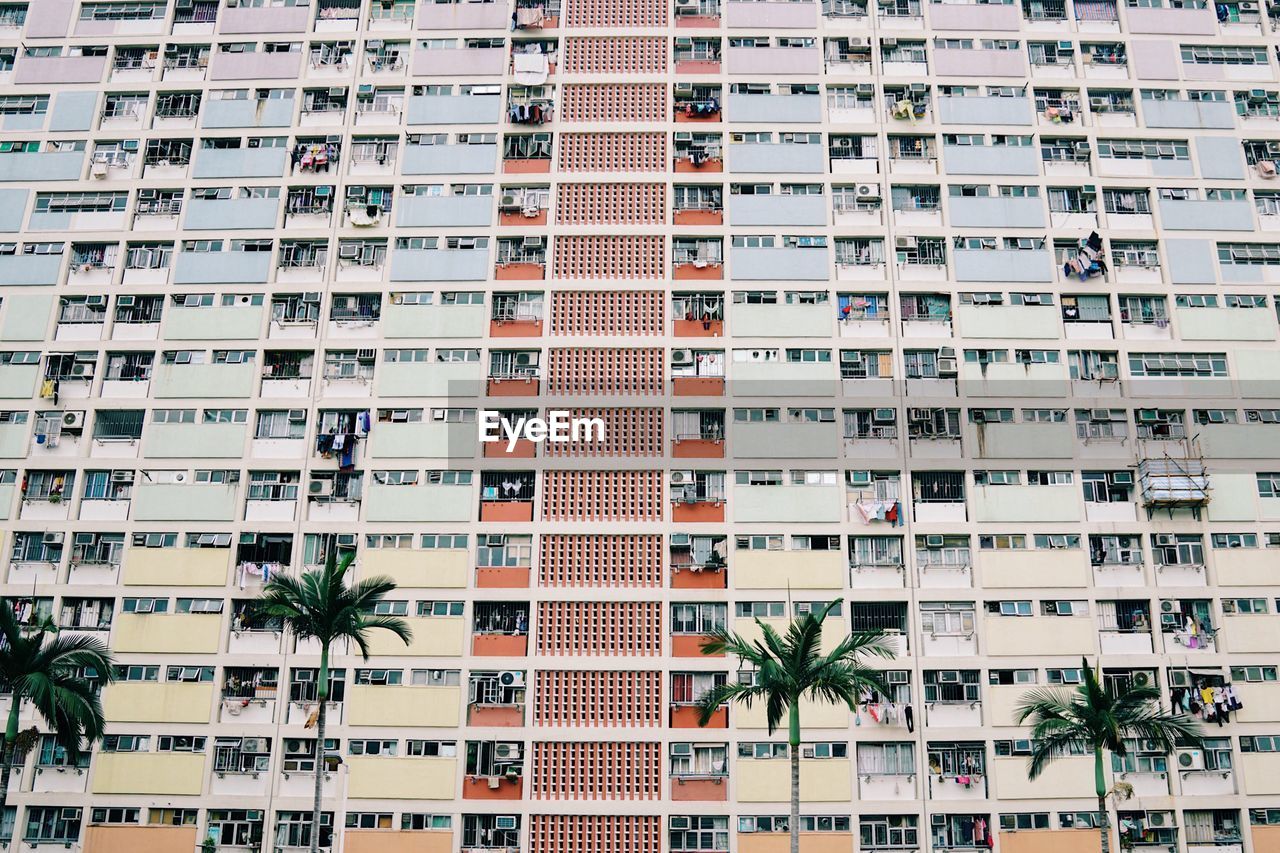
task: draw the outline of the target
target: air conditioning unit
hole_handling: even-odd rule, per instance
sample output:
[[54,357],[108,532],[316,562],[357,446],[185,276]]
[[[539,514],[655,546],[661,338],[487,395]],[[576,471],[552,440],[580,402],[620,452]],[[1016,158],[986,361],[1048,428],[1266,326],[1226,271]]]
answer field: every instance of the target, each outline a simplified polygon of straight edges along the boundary
[[42,535],[42,544],[49,545],[62,545],[65,539],[65,534],[62,532],[47,532]]
[[301,301],[304,303],[319,303],[321,300],[321,292],[304,292],[301,296]]
[[287,415],[287,420],[294,423],[305,422],[306,418],[306,409],[289,409]]
[[1147,812],[1147,821],[1151,827],[1170,827],[1175,826],[1171,812],[1159,811]]
[[873,410],[873,422],[878,423],[891,423],[895,421],[896,417],[896,410],[892,408],[878,408]]
[[693,142],[693,133],[686,131],[676,131],[673,136],[675,143],[686,142]]
[[939,375],[944,377],[949,376],[954,376],[958,373],[957,362],[955,358],[938,358],[937,364]]
[[288,755],[300,755],[305,754],[309,751],[306,742],[301,739],[287,739],[285,742],[285,753]]
[[1181,613],[1181,607],[1179,602],[1170,600],[1163,600],[1160,604],[1160,609],[1162,613],[1169,614]]
[[494,749],[494,758],[501,760],[510,760],[519,759],[521,752],[521,743],[516,743],[509,742],[505,743],[496,743]]
[[357,360],[362,361],[373,361],[376,357],[376,349],[367,348],[365,349],[358,349],[356,355]]
[[494,827],[498,830],[514,830],[518,828],[518,817],[513,815],[499,815],[494,817]]
[[672,470],[670,477],[670,481],[672,485],[688,485],[694,482],[693,472],[690,470]]
[[505,545],[506,539],[504,534],[484,534],[484,540],[486,547],[501,547]]
[[1097,422],[1109,422],[1111,419],[1111,414],[1109,409],[1092,409],[1090,413],[1090,420]]
[[694,85],[691,83],[676,83],[674,86],[674,95],[693,95],[694,91]]
[[338,534],[335,538],[336,545],[341,548],[354,548],[356,545],[356,534],[349,534]]
[[1172,534],[1155,534],[1154,539],[1154,544],[1158,546],[1171,546],[1176,545],[1176,537]]
[[1111,478],[1112,485],[1133,485],[1133,473],[1129,471],[1117,471],[1112,473]]
[[62,414],[62,427],[65,429],[82,429],[84,425],[85,415],[85,411],[69,411]]
[[1085,154],[1086,155],[1090,153],[1091,149],[1090,143],[1086,141],[1077,141],[1074,145],[1074,150],[1077,155]]
[[861,83],[856,85],[855,90],[857,94],[864,95],[875,95],[875,85],[870,83]]
[[672,533],[669,542],[672,547],[689,547],[691,544],[691,538],[690,534],[680,533]]
[[135,297],[132,295],[122,295],[117,297],[116,303],[118,307],[122,308],[127,307],[133,307],[135,304]]
[[1155,422],[1160,420],[1159,413],[1155,410],[1145,409],[1137,411],[1137,419],[1141,422]]
[[881,188],[879,184],[871,183],[865,183],[855,185],[855,197],[860,200],[866,199],[868,200],[881,198]]
[[1073,53],[1075,48],[1074,43],[1068,40],[1058,41],[1057,50],[1060,53]]
[[500,195],[499,209],[506,210],[517,209],[521,208],[521,199],[515,195]]
[[1183,771],[1202,770],[1205,768],[1205,758],[1203,750],[1199,749],[1180,749],[1177,753],[1177,763],[1178,769]]
[[72,365],[71,374],[74,377],[90,379],[94,376],[94,364],[86,362],[80,362]]
[[685,365],[694,363],[694,358],[692,350],[686,349],[673,349],[671,357],[673,365]]
[[107,303],[107,296],[103,295],[90,295],[85,298],[85,306],[101,307],[105,307]]
[[895,244],[897,248],[916,248],[918,244],[917,238],[913,237],[897,237],[895,240]]
[[501,671],[498,676],[498,680],[499,684],[505,687],[524,687],[525,683],[525,674],[520,671]]
[[308,489],[308,494],[313,497],[331,497],[334,493],[334,481],[331,479],[319,479],[310,481]]
[[129,470],[115,470],[111,472],[110,478],[112,482],[121,483],[131,483],[134,479],[134,472]]
[[543,248],[544,244],[544,238],[540,236],[527,236],[522,239],[522,246],[525,248]]
[[246,737],[241,740],[241,753],[264,754],[269,753],[270,750],[269,739],[261,737]]
[[[671,830],[687,830],[690,825],[690,816],[678,816],[672,815],[668,821],[668,828]],[[681,1],[677,0],[677,4]]]
[[944,539],[943,535],[931,534],[924,537],[926,548],[933,549],[943,548],[944,543]]
[[973,409],[970,414],[971,421],[976,424],[986,424],[986,414],[985,410],[977,409]]

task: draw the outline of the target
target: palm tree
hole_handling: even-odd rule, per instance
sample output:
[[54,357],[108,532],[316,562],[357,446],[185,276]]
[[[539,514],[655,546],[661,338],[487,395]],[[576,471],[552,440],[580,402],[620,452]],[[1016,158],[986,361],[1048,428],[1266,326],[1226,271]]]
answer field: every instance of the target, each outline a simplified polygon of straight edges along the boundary
[[320,664],[317,691],[316,741],[314,798],[310,842],[310,853],[317,853],[320,842],[327,700],[329,695],[329,663],[332,647],[339,642],[354,645],[366,661],[369,657],[369,633],[376,628],[391,631],[407,645],[412,637],[412,630],[401,617],[372,614],[374,605],[397,587],[393,580],[385,576],[372,577],[351,585],[346,584],[346,575],[355,555],[349,552],[338,558],[331,538],[324,568],[305,572],[299,578],[280,573],[272,577],[255,603],[255,609],[263,615],[281,619],[297,640],[315,639],[320,644]]
[[701,647],[705,655],[733,654],[756,672],[752,683],[728,683],[712,688],[699,699],[699,725],[706,726],[723,703],[737,702],[748,708],[757,700],[765,702],[769,732],[772,736],[786,715],[788,722],[791,783],[789,832],[791,853],[799,853],[800,757],[801,730],[800,701],[805,698],[834,704],[843,703],[854,711],[860,694],[868,688],[888,693],[879,673],[861,662],[862,657],[870,654],[891,659],[895,654],[881,631],[857,632],[844,637],[834,649],[824,654],[820,649],[823,622],[830,610],[842,602],[839,598],[816,611],[792,620],[784,636],[757,618],[763,637],[753,641],[723,629],[713,631]]
[[1199,740],[1202,735],[1198,722],[1184,714],[1164,711],[1159,705],[1160,693],[1158,687],[1131,685],[1121,690],[1100,684],[1095,671],[1082,658],[1083,682],[1074,690],[1034,690],[1023,695],[1016,712],[1019,725],[1031,720],[1033,748],[1029,761],[1028,778],[1035,781],[1054,760],[1076,751],[1093,754],[1100,827],[1102,853],[1110,853],[1108,794],[1104,772],[1104,750],[1122,756],[1126,754],[1126,739],[1153,741],[1161,752],[1170,753],[1180,739]]
[[[90,747],[104,736],[105,720],[98,685],[114,679],[113,661],[107,646],[99,638],[80,635],[61,635],[48,619],[34,626],[22,625],[15,615],[9,599],[0,599],[0,681],[10,689],[11,704],[0,750],[0,815],[6,806],[7,790],[14,761],[23,751],[20,747],[23,737],[19,732],[20,705],[28,700],[69,758],[75,761],[86,744]],[[97,682],[86,679],[85,672],[97,673]]]

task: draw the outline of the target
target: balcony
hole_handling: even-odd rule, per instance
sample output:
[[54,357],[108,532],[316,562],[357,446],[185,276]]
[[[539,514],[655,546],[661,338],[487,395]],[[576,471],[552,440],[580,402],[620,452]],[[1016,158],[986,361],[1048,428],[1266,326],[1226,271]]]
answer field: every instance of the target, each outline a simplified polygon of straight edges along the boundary
[[[952,253],[956,280],[962,282],[997,282],[1040,283],[1053,281],[1053,257],[1049,251],[1042,249],[1031,250],[1013,249],[957,249]],[[1056,321],[1053,337],[1057,336]]]
[[792,458],[838,458],[840,449],[840,438],[835,423],[738,423],[731,425],[730,436],[734,456],[745,459]]
[[496,92],[492,94],[448,95],[412,95],[407,100],[407,125],[448,124],[496,124],[501,120],[502,102],[500,95]]
[[[790,785],[787,760],[781,759],[751,759],[737,758],[735,771],[737,800],[742,803],[764,803],[785,804],[789,798]],[[851,761],[847,759],[807,759],[801,758],[801,800],[807,803],[839,803],[848,802],[853,798]]]
[[[291,99],[265,99],[260,97],[252,99],[232,99],[210,100],[203,103],[201,110],[201,127],[207,129],[288,127],[292,124],[295,102]],[[262,149],[270,152],[275,149]],[[277,175],[283,175],[281,170]]]
[[[1025,50],[971,49],[941,49],[935,48],[933,52],[934,74],[941,76],[979,77],[985,79],[1005,77],[1024,78],[1027,74],[1027,59]],[[931,4],[931,11],[940,8],[950,8],[970,14],[975,11],[1010,11],[1016,14],[1017,8],[1010,5],[984,6],[943,6],[939,4]]]
[[949,196],[946,201],[949,224],[954,227],[1021,228],[1044,228],[1046,224],[1045,210],[1040,198],[975,197]]
[[469,488],[449,485],[418,485],[410,486],[373,484],[369,486],[365,500],[367,506],[366,521],[407,521],[415,519],[445,522],[461,522],[472,520],[468,499],[472,493]]
[[1253,206],[1246,200],[1175,200],[1161,198],[1159,202],[1161,224],[1165,230],[1203,230],[1204,223],[1213,222],[1215,230],[1230,231],[1254,231],[1255,225]]
[[390,267],[390,279],[394,282],[441,282],[482,281],[487,278],[489,258],[487,249],[414,249],[398,248],[392,253]]
[[507,5],[491,2],[424,2],[417,10],[417,27],[418,31],[429,30],[507,30],[511,20],[511,11]]
[[732,123],[746,123],[766,125],[804,123],[816,124],[822,122],[822,101],[819,95],[757,94],[731,94],[727,96],[725,104],[727,120]]
[[[727,72],[734,75],[757,74],[770,77],[793,75],[815,75],[820,73],[822,68],[821,55],[817,47],[729,47],[725,52]],[[730,117],[732,121],[744,121],[741,117],[735,116],[733,112],[733,100],[736,96],[730,95]],[[765,5],[787,5],[779,3]],[[807,2],[810,7],[815,5]]]
[[846,561],[841,551],[771,551],[739,550],[734,556],[734,589],[822,589],[837,590],[842,588]]
[[817,2],[742,2],[732,0],[725,5],[726,24],[730,28],[794,29],[810,29],[817,26]]
[[[996,96],[974,97],[952,97],[944,96],[938,98],[938,115],[942,124],[984,125],[1019,125],[1030,126],[1032,122],[1031,103],[1024,97],[1000,97]],[[982,6],[983,9],[1003,10],[1015,8],[1011,6]],[[934,4],[934,9],[963,8],[942,4]]]
[[98,56],[83,56],[79,55],[59,56],[39,56],[23,55],[18,60],[12,82],[16,84],[42,84],[46,85],[67,84],[95,84],[102,81],[107,65],[108,58],[105,54]]
[[731,273],[734,281],[827,281],[831,275],[828,253],[825,247],[732,247],[730,251]]
[[11,152],[0,156],[0,182],[27,181],[39,183],[46,182],[79,180],[83,174],[85,154],[81,151],[75,152],[40,151],[35,152]]
[[446,145],[410,145],[405,149],[401,172],[405,175],[444,175],[493,174],[496,165],[498,149],[496,144],[450,144]]
[[843,497],[841,487],[834,485],[776,485],[764,486],[734,485],[733,490],[733,521],[737,523],[767,522],[776,523],[838,523],[843,519]]
[[218,51],[210,58],[209,73],[209,80],[220,81],[253,80],[257,79],[278,80],[297,80],[300,75],[303,53],[299,51],[281,52],[267,52],[263,51],[241,52]]
[[[823,195],[735,195],[731,196],[729,207],[729,218],[731,226],[814,226],[821,227],[827,225],[826,200]],[[739,158],[734,157],[734,168],[740,167]],[[736,146],[733,151],[741,151]]]
[[198,796],[203,793],[206,757],[203,753],[107,753],[96,756],[91,793],[97,795],[125,795]]
[[[1236,109],[1234,104],[1227,102],[1168,100],[1142,100],[1143,125],[1150,128],[1191,129],[1234,129],[1236,122]],[[1169,13],[1183,10],[1164,10]],[[1143,12],[1148,10],[1136,9]]]
[[506,72],[507,56],[505,48],[495,48],[417,49],[413,54],[411,73],[415,76],[461,76],[465,77],[486,76],[501,76]]
[[832,323],[831,305],[827,304],[752,304],[735,302],[730,306],[729,315],[730,327],[735,335],[741,337],[829,337]]
[[306,33],[310,26],[311,5],[297,5],[295,6],[258,7],[240,6],[230,7],[221,11],[218,29],[221,35],[268,34]]
[[458,759],[433,757],[350,756],[344,759],[348,770],[347,795],[353,798],[386,799],[403,797],[406,792],[413,791],[415,799],[445,801],[452,801],[456,795],[455,790]]
[[473,196],[459,195],[442,196],[411,196],[399,199],[395,205],[397,227],[445,226],[450,227],[473,226],[487,227],[491,223],[493,212],[493,197],[484,195]]
[[[821,145],[784,143],[735,143],[729,147],[730,167],[734,172],[748,174],[823,174],[826,163],[826,154]],[[745,196],[738,196],[733,199],[731,205]],[[729,96],[733,97],[770,97],[766,96]],[[825,212],[821,222],[825,225]]]
[[951,175],[1035,176],[1040,175],[1040,150],[1033,146],[948,145],[943,147],[946,172]]
[[285,175],[288,153],[285,148],[205,148],[195,154],[192,177],[203,179],[247,178],[280,178]]

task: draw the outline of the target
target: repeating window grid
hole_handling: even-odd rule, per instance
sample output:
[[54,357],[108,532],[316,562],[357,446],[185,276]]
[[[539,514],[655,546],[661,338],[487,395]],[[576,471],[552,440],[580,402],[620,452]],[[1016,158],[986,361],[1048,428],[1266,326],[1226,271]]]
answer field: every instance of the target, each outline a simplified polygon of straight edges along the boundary
[[658,602],[577,602],[545,601],[538,604],[537,632],[538,653],[550,656],[612,656],[651,657],[660,655],[662,646],[662,604]]
[[574,74],[661,74],[667,71],[667,47],[665,38],[651,36],[623,38],[619,37],[570,37],[564,39],[563,65],[565,73]]
[[661,744],[653,742],[538,742],[533,744],[532,800],[655,800],[661,796]]
[[661,471],[612,471],[546,470],[543,494],[543,519],[549,521],[661,521],[663,516],[663,479]]
[[658,132],[632,132],[628,133],[565,133],[561,139],[559,167],[561,172],[621,173],[664,172],[668,169],[667,150],[667,134]]
[[647,336],[662,335],[665,329],[666,296],[663,291],[556,291],[552,293],[550,333],[554,335],[584,336],[589,335],[631,336]]
[[654,815],[533,815],[531,819],[530,844],[531,853],[574,853],[585,850],[606,850],[618,853],[648,853],[659,850],[662,831],[661,817]]
[[541,536],[538,586],[546,588],[607,587],[660,587],[663,575],[663,543],[660,535],[589,535],[549,533]]
[[664,222],[666,207],[666,185],[658,183],[612,183],[608,184],[562,183],[558,186],[556,210],[558,224],[574,225],[627,224],[660,224]]
[[565,26],[573,28],[613,28],[666,27],[669,14],[668,0],[631,0],[625,3],[619,3],[614,0],[572,0],[565,4]]
[[656,408],[591,408],[587,409],[570,409],[569,418],[597,418],[604,423],[604,439],[600,441],[555,443],[546,443],[543,447],[546,457],[659,457],[664,453],[663,435],[664,425],[663,410]]
[[606,394],[651,395],[662,394],[664,385],[664,351],[659,348],[555,348],[548,351],[547,394],[582,394],[587,395]]
[[541,670],[536,674],[532,723],[536,726],[625,727],[655,727],[662,725],[661,687],[663,673],[655,671]]
[[568,84],[564,85],[562,116],[564,122],[621,123],[664,122],[668,119],[667,86],[663,84],[636,84],[600,83],[596,84]]

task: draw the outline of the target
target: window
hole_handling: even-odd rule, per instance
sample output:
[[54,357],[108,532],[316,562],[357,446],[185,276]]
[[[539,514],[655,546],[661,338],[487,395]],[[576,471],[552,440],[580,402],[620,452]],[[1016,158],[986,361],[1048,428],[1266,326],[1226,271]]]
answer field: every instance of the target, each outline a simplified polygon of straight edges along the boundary
[[668,819],[668,840],[671,853],[726,853],[729,849],[728,816],[688,815],[671,815]]

